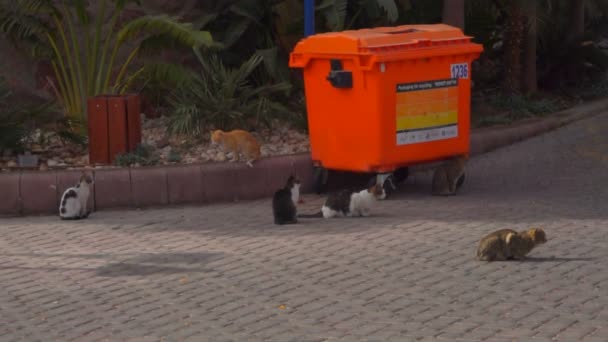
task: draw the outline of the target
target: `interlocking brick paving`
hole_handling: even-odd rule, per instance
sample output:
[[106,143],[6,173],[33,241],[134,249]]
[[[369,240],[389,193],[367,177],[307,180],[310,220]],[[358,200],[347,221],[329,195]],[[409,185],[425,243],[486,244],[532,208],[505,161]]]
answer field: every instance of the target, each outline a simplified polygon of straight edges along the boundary
[[[608,114],[604,114],[470,160],[466,183],[457,197],[430,197],[430,173],[413,175],[393,198],[379,203],[372,218],[302,219],[299,225],[281,226],[272,225],[270,200],[157,210],[96,212],[86,221],[61,221],[54,217],[35,217],[0,220],[0,341],[334,341],[338,340],[395,341],[608,341],[608,177]],[[541,225],[550,241],[532,252],[527,262],[484,263],[473,260],[479,237],[498,228],[524,229]],[[301,211],[312,212],[318,210],[323,198],[309,194]]]

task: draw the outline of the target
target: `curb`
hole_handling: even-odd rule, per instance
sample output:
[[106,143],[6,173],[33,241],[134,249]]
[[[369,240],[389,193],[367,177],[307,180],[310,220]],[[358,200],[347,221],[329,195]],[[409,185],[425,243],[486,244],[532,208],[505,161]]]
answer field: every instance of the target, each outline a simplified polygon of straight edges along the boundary
[[[310,192],[312,181],[312,162],[308,153],[266,158],[255,163],[253,169],[241,163],[222,163],[107,169],[92,169],[94,182],[88,206],[94,210],[125,208],[139,208],[183,204],[196,204],[257,199],[270,196],[283,185],[289,175],[294,174],[302,180],[302,192]],[[57,214],[60,200],[64,191],[78,182],[82,170],[52,170],[43,172],[35,171],[25,171],[0,174],[0,188],[2,192],[0,199],[0,217],[13,216]]]
[[520,141],[535,136],[551,131],[573,122],[594,116],[607,109],[608,109],[608,100],[598,100],[574,107],[558,112],[552,114],[548,117],[522,120],[510,125],[503,125],[477,129],[473,130],[471,137],[471,156],[482,154]]
[[[186,204],[196,204],[257,199],[271,196],[285,181],[290,174],[296,175],[302,182],[302,193],[312,192],[312,163],[309,153],[272,157],[263,159],[255,163],[253,169],[241,163],[220,163],[111,169],[93,169],[94,184],[88,207],[97,210],[120,208],[137,208]],[[46,172],[32,171],[23,171],[0,174],[0,217],[6,216],[57,214],[60,198],[65,189],[76,184],[80,175],[80,170],[51,170]],[[524,120],[511,125],[496,126],[472,130],[471,138],[471,155],[475,156],[555,129],[575,121],[590,117],[608,108],[608,100],[600,100],[555,113],[548,118]],[[347,182],[357,183],[362,177],[354,176],[347,177]],[[430,168],[429,164],[412,167],[417,171]]]

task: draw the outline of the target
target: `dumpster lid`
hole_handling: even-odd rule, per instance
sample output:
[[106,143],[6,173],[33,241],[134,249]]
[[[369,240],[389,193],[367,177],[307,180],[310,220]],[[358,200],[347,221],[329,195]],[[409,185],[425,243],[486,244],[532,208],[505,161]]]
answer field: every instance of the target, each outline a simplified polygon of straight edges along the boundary
[[349,54],[383,52],[391,50],[426,48],[436,46],[457,45],[470,44],[472,37],[464,35],[459,28],[443,24],[435,24],[431,25],[405,25],[393,27],[384,27],[317,34],[301,40],[294,49],[293,53],[314,53]]

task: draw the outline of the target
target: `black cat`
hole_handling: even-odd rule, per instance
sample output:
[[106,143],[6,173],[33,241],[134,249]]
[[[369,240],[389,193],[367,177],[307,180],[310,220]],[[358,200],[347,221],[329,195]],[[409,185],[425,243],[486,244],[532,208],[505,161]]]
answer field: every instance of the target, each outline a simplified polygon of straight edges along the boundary
[[289,224],[293,224],[297,223],[297,204],[299,200],[299,195],[300,181],[291,175],[288,179],[284,188],[279,190],[274,193],[272,203],[273,209],[274,223],[278,225]]

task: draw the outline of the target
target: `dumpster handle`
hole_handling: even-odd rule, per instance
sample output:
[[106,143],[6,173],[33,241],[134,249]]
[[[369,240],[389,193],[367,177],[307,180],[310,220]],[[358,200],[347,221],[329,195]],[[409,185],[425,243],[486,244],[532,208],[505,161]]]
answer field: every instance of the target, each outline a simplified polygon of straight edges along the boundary
[[409,33],[418,32],[422,31],[417,29],[411,28],[407,29],[398,31],[394,31],[384,32],[387,34],[398,34]]
[[333,87],[338,88],[352,88],[353,86],[352,72],[350,71],[343,70],[342,60],[338,59],[330,59],[330,71],[326,79],[330,82]]

